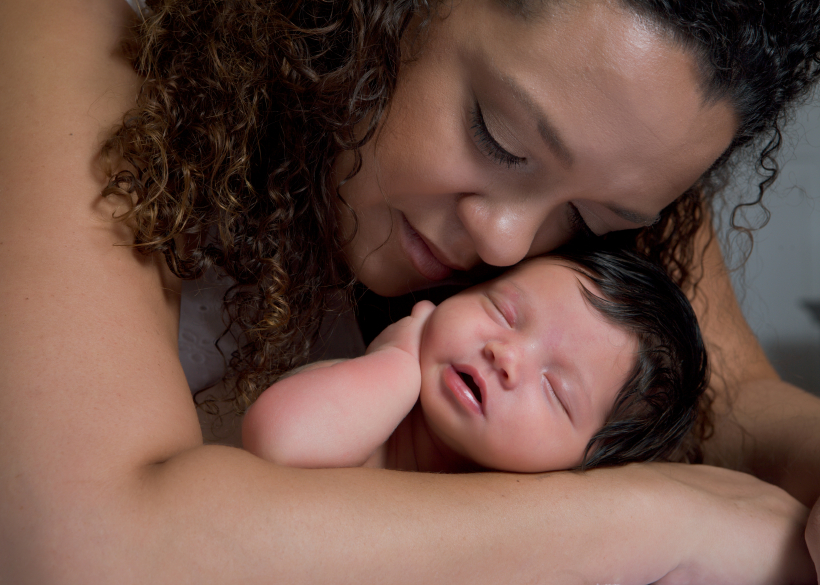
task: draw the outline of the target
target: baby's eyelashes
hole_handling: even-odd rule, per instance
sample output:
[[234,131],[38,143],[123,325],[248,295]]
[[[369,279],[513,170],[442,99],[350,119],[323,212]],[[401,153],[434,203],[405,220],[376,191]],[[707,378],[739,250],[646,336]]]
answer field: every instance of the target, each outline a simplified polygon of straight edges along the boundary
[[496,294],[490,293],[487,296],[493,309],[500,318],[503,324],[513,329],[515,325],[515,313],[509,305],[502,297]]
[[560,407],[568,417],[569,415],[569,411],[561,398],[556,391],[547,374],[546,373],[542,375],[542,383],[544,386],[546,391],[555,402],[557,402]]

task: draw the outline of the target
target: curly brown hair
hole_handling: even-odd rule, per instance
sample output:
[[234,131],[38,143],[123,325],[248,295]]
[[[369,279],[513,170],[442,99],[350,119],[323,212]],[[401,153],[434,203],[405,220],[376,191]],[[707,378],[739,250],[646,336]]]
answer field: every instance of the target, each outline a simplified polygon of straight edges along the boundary
[[[350,291],[354,277],[344,261],[338,211],[341,200],[332,181],[333,160],[342,150],[356,153],[353,176],[361,165],[359,150],[374,135],[389,106],[403,60],[433,17],[438,0],[297,0],[287,3],[270,0],[148,0],[149,16],[137,25],[136,42],[130,47],[134,66],[144,79],[136,104],[101,150],[112,176],[103,196],[124,198],[128,210],[118,217],[133,227],[136,247],[147,255],[161,251],[174,274],[183,279],[195,279],[213,265],[236,281],[224,299],[229,322],[241,330],[239,348],[230,358],[227,386],[241,412],[279,375],[304,361],[335,291]],[[691,268],[697,265],[693,237],[708,216],[708,205],[726,182],[729,157],[737,148],[764,136],[757,167],[765,173],[760,196],[775,175],[783,107],[805,93],[817,76],[818,13],[796,8],[810,3],[791,0],[787,9],[780,0],[716,3],[708,1],[649,2],[622,0],[658,21],[702,60],[707,97],[729,97],[739,115],[742,127],[731,147],[701,180],[663,212],[660,223],[639,232],[614,235],[665,267],[679,285],[693,283]],[[725,28],[728,12],[747,26]],[[500,0],[518,10],[529,0]],[[768,103],[763,116],[754,108]]]
[[138,46],[129,47],[136,70],[145,78],[135,107],[102,149],[109,168],[126,167],[114,175],[103,196],[120,196],[131,205],[121,219],[133,225],[136,247],[147,254],[162,252],[175,276],[193,280],[214,265],[236,281],[224,299],[230,322],[241,329],[240,349],[231,357],[229,373],[238,407],[243,410],[273,379],[306,359],[331,293],[352,283],[353,278],[344,261],[337,215],[338,197],[331,183],[332,162],[340,150],[357,150],[372,137],[395,88],[400,60],[400,41],[413,16],[421,13],[419,3],[401,0],[376,7],[367,2],[295,2],[290,7],[271,1],[195,2],[149,0],[150,16],[138,25]]

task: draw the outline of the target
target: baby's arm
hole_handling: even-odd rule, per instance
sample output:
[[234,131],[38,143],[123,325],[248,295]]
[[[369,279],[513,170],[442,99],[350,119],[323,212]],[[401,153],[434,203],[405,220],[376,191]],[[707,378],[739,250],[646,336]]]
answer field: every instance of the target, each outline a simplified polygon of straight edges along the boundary
[[281,465],[312,468],[361,466],[379,446],[385,442],[416,402],[420,390],[419,345],[423,326],[434,307],[428,302],[416,304],[411,315],[387,328],[371,343],[365,355],[351,360],[326,362],[310,366],[276,383],[264,392],[247,413],[242,424],[242,445],[254,454]]

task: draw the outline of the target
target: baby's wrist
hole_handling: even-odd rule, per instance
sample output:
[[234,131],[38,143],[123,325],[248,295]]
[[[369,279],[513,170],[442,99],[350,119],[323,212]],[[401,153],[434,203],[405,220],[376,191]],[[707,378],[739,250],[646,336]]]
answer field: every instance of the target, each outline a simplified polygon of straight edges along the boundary
[[399,345],[389,344],[390,343],[374,348],[368,348],[366,355],[371,355],[380,352],[386,352],[386,355],[392,355],[395,359],[404,361],[405,360],[416,365],[418,365],[419,360],[418,355],[411,352]]
[[421,380],[421,372],[418,358],[399,346],[391,345],[383,345],[368,353],[368,357],[379,362],[378,366],[389,372],[390,380],[393,384],[399,383],[413,387],[420,386]]

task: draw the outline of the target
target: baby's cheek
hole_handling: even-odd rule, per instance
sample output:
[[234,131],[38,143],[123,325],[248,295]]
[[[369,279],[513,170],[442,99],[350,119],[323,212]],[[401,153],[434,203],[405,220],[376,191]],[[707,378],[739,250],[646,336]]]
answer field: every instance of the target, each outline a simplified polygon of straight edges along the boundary
[[419,364],[421,372],[423,385],[427,380],[433,376],[437,365],[442,363],[438,349],[438,338],[435,325],[432,319],[429,319],[426,324],[421,334],[419,350]]
[[487,445],[487,458],[492,460],[492,467],[502,470],[520,472],[544,472],[570,469],[580,464],[586,444],[583,437],[574,433],[571,428],[565,428],[560,421],[532,421],[531,425],[515,425],[500,437],[496,436],[496,441]]
[[423,346],[422,346],[419,363],[420,367],[421,383],[419,396],[421,403],[423,409],[431,405],[431,394],[436,390],[436,378],[435,369],[429,361],[425,359]]

